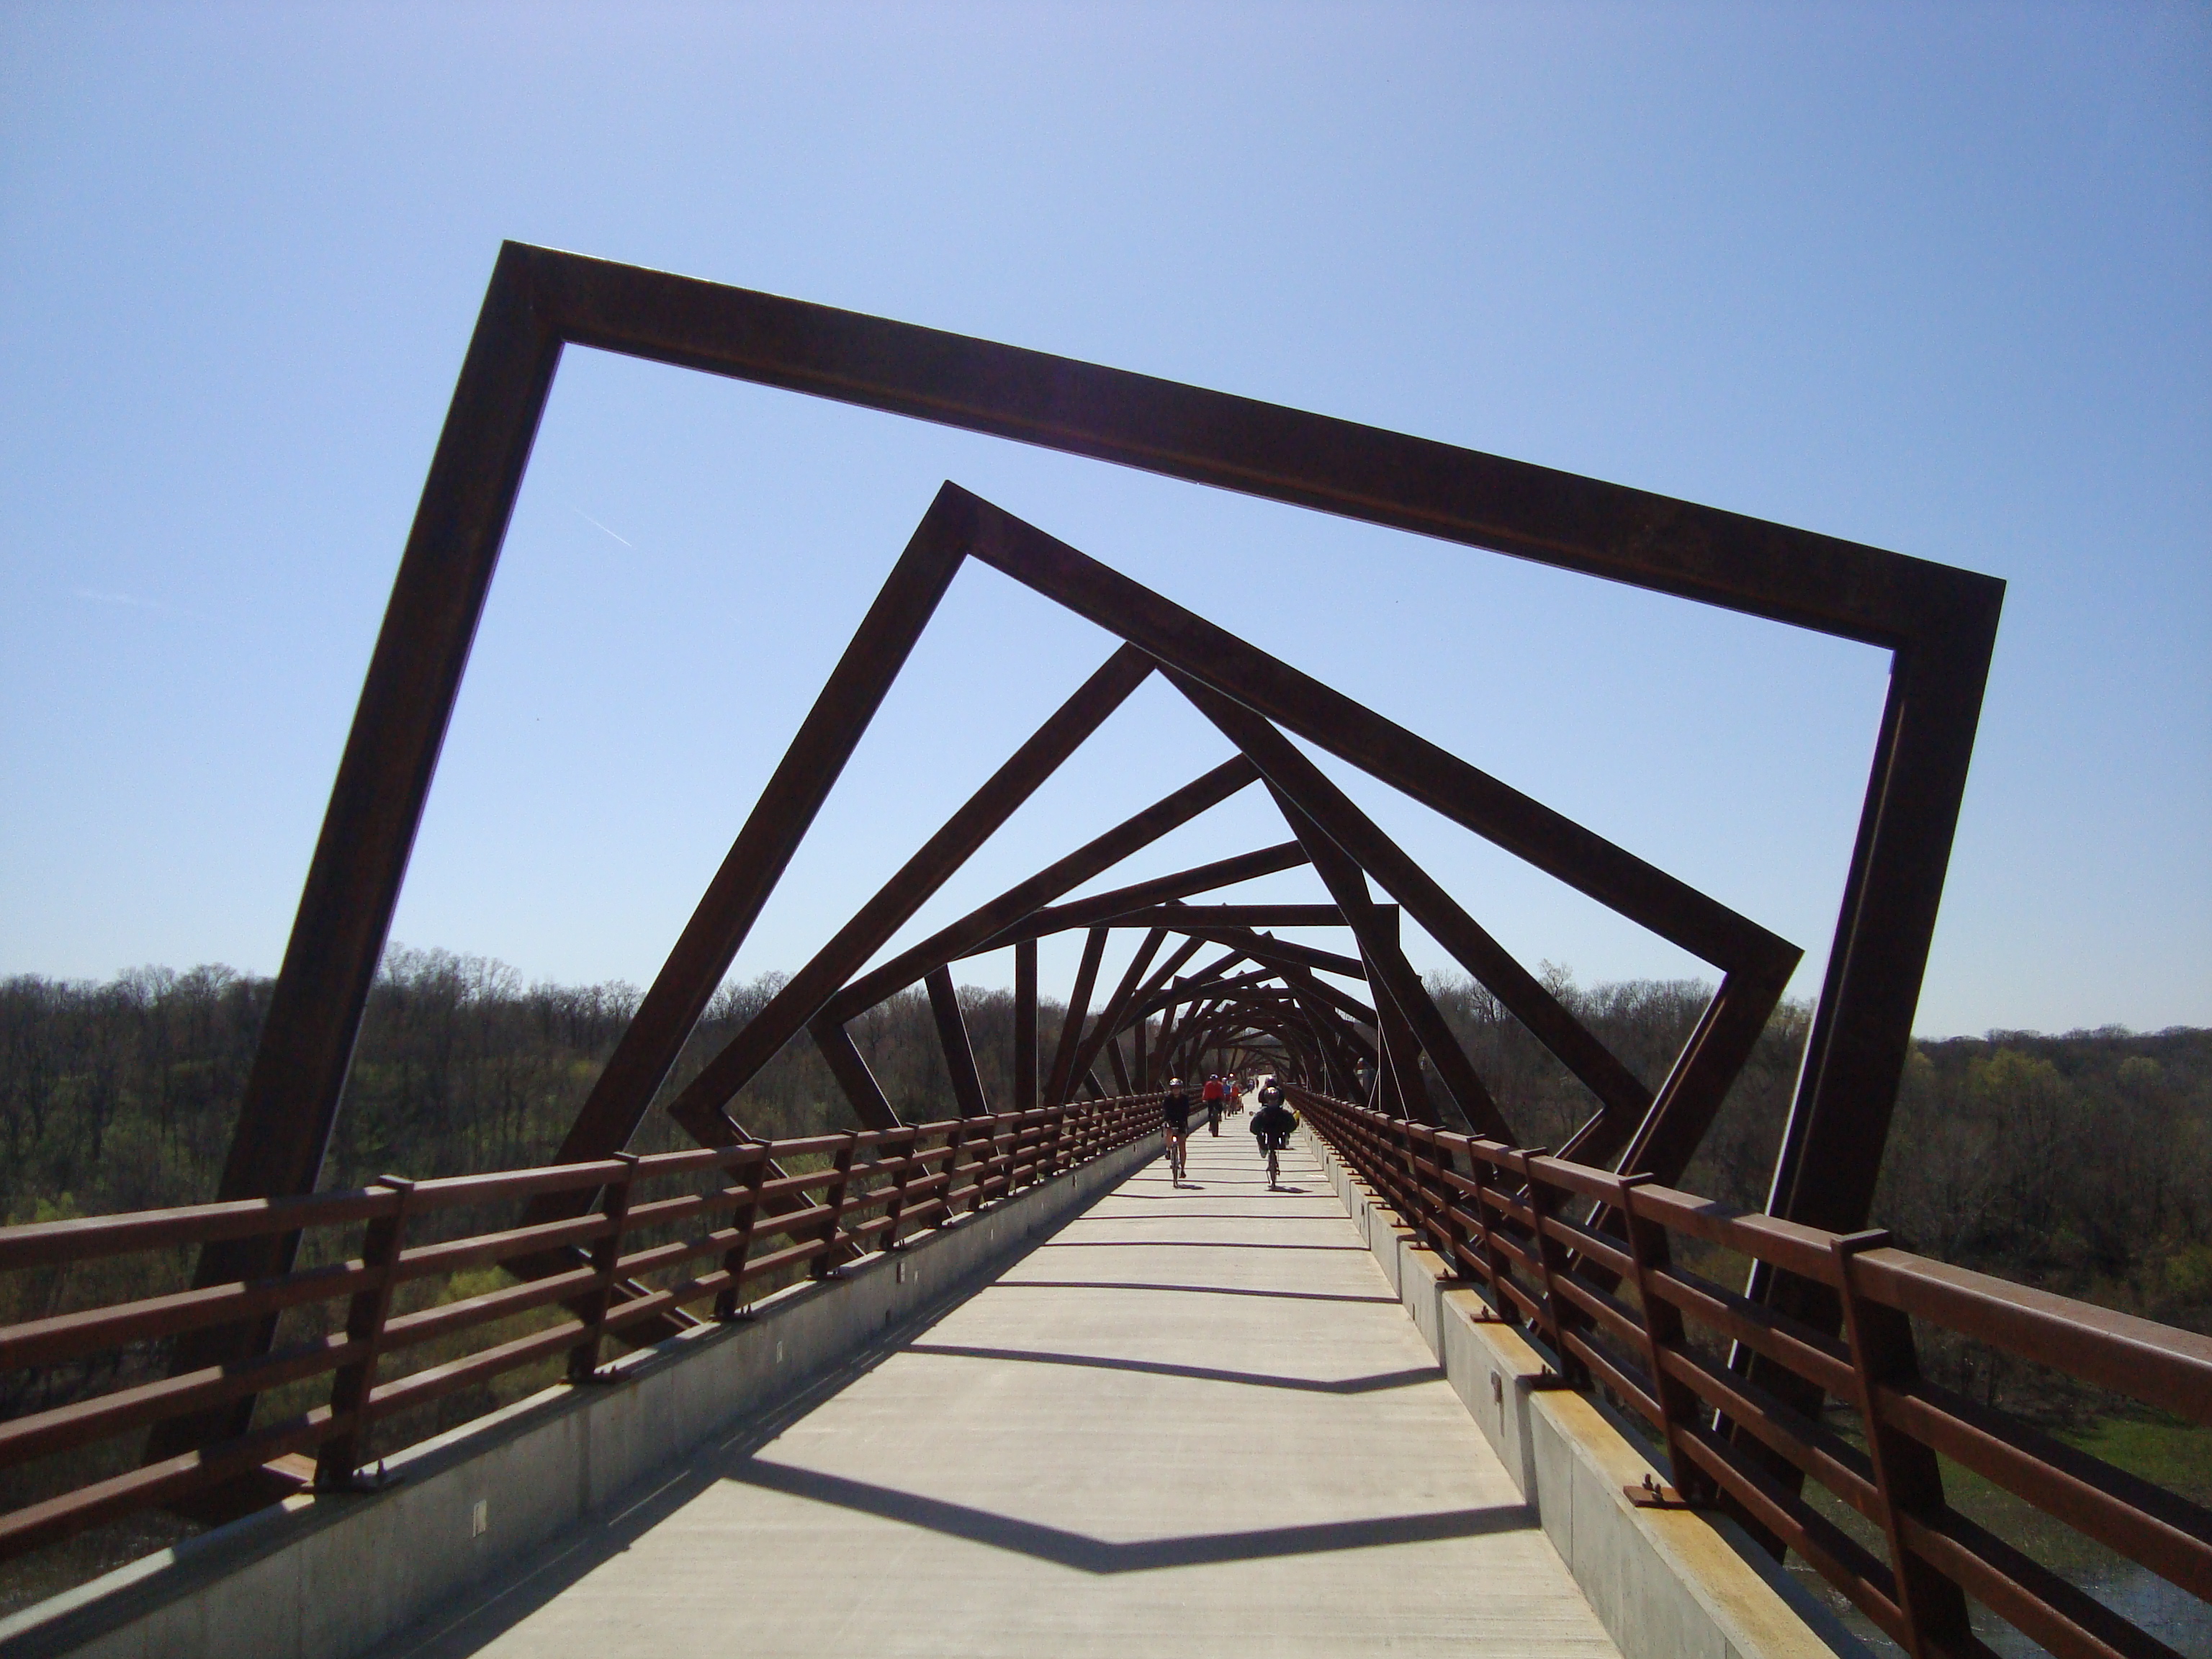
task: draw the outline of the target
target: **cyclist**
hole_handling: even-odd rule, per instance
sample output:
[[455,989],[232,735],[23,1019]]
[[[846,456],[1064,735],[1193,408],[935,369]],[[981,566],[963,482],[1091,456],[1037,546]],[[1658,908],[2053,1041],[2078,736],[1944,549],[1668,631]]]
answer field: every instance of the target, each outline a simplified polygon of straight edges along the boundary
[[1202,1090],[1202,1098],[1206,1111],[1209,1133],[1218,1138],[1225,1092],[1223,1079],[1218,1074],[1209,1076]]
[[1267,1165],[1269,1191],[1278,1190],[1279,1174],[1279,1155],[1298,1125],[1295,1115],[1283,1103],[1283,1091],[1272,1076],[1260,1091],[1261,1109],[1255,1115],[1250,1127]]
[[1170,1164],[1173,1184],[1182,1185],[1187,1154],[1187,1144],[1192,1102],[1181,1078],[1170,1078],[1162,1105],[1166,1146]]

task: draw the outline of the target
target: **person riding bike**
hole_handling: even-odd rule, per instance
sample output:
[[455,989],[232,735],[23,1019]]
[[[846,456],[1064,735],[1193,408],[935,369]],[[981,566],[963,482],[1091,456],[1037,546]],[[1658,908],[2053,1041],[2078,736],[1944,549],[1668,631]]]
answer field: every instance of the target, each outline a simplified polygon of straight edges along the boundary
[[1206,1111],[1209,1133],[1217,1137],[1226,1091],[1222,1079],[1218,1074],[1210,1076],[1202,1089],[1202,1098]]
[[1182,1184],[1187,1156],[1187,1145],[1192,1101],[1180,1078],[1170,1078],[1162,1105],[1165,1139],[1174,1185]]
[[1279,1174],[1279,1158],[1298,1124],[1296,1115],[1285,1105],[1281,1089],[1272,1077],[1260,1092],[1261,1109],[1254,1116],[1250,1128],[1267,1165],[1269,1190],[1278,1190]]

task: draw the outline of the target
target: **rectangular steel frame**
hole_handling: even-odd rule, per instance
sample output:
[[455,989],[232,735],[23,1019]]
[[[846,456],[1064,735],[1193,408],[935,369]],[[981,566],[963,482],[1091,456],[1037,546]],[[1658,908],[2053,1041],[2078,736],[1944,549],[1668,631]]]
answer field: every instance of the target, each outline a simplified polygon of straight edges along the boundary
[[[318,843],[219,1192],[225,1200],[310,1192],[321,1169],[352,1050],[489,582],[562,348],[576,343],[995,435],[1499,552],[1876,646],[1893,653],[1890,684],[1839,917],[1774,1179],[1772,1212],[1838,1231],[1858,1227],[1870,1204],[1948,865],[2004,590],[1987,576],[1451,446],[1057,356],[652,270],[510,242],[500,253],[403,559]],[[882,595],[684,935],[600,1096],[650,1096],[764,902],[961,556],[927,520],[909,550],[911,592]],[[1618,908],[1702,934],[1718,907],[1629,859]],[[1498,785],[1492,836],[1545,868],[1555,837],[1596,839]],[[199,1278],[214,1283],[277,1263],[204,1261]]]

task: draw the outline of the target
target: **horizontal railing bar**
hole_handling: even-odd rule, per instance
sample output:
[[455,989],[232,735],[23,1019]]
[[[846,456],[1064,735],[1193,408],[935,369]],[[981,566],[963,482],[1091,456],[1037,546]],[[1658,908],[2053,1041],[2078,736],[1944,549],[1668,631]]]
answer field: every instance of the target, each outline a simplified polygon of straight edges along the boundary
[[373,1286],[382,1276],[357,1260],[298,1272],[276,1279],[221,1285],[49,1317],[0,1328],[0,1371],[55,1364],[127,1345],[353,1294]]
[[1906,1547],[2023,1633],[2062,1659],[2182,1659],[2178,1652],[2100,1603],[2089,1595],[1954,1511],[1947,1511],[1936,1524],[1910,1514],[1899,1514],[1900,1531]]
[[1932,1323],[2174,1413],[2200,1425],[2212,1425],[2212,1338],[1889,1249],[1863,1251],[1853,1258],[1855,1281],[1862,1295]]
[[2212,1601],[2212,1511],[1985,1407],[1926,1382],[1903,1389],[1883,1387],[1875,1395],[1879,1419],[2172,1581],[2203,1601]]
[[1832,1339],[1823,1338],[1784,1316],[1680,1268],[1668,1267],[1650,1269],[1646,1279],[1650,1293],[1729,1339],[1745,1346],[1821,1387],[1826,1392],[1840,1398],[1850,1398],[1856,1393],[1856,1376],[1846,1348]]
[[591,1242],[606,1234],[613,1224],[603,1214],[591,1213],[581,1217],[520,1227],[499,1232],[402,1249],[392,1270],[400,1283]]
[[432,1178],[413,1183],[407,1203],[410,1213],[520,1200],[554,1193],[596,1188],[624,1178],[630,1168],[620,1160],[605,1159],[572,1164],[551,1165],[521,1170]]
[[296,1344],[239,1364],[211,1367],[116,1390],[0,1424],[0,1466],[12,1466],[149,1425],[164,1419],[336,1369],[365,1354],[368,1345],[338,1334]]
[[393,1214],[399,1200],[392,1190],[374,1189],[295,1198],[249,1200],[0,1228],[0,1272],[49,1266],[134,1251],[298,1231],[312,1227],[348,1224]]
[[0,1559],[9,1559],[113,1518],[210,1487],[280,1456],[310,1447],[348,1427],[350,1419],[335,1418],[326,1406],[249,1434],[117,1475],[0,1516]]
[[1872,1522],[1881,1523],[1881,1498],[1871,1460],[1826,1425],[1807,1418],[1756,1382],[1716,1365],[1686,1350],[1668,1346],[1662,1349],[1662,1361],[1668,1375],[1689,1386],[1700,1399],[1824,1485]]
[[572,1320],[537,1333],[528,1334],[471,1355],[378,1384],[371,1391],[362,1414],[368,1422],[380,1421],[477,1382],[565,1351],[576,1346],[585,1328],[580,1322]]
[[526,1312],[579,1295],[596,1285],[599,1276],[587,1267],[505,1287],[471,1297],[407,1314],[390,1316],[386,1324],[383,1347],[387,1351],[410,1347],[468,1328]]

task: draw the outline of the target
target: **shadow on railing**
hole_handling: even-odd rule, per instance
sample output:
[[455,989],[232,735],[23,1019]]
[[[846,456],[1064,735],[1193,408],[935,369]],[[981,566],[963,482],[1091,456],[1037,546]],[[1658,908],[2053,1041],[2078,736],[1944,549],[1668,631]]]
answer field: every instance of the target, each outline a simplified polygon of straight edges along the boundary
[[[1305,1090],[1291,1091],[1308,1121],[1369,1185],[1508,1322],[1543,1344],[1565,1384],[1599,1388],[1650,1425],[1669,1461],[1674,1487],[1630,1495],[1641,1502],[1723,1509],[1796,1552],[1875,1626],[1913,1655],[1987,1653],[1968,1623],[1968,1597],[2057,1656],[2165,1656],[2174,1650],[1946,1502],[1942,1459],[1962,1467],[2200,1599],[2212,1601],[2212,1511],[1922,1376],[1916,1359],[1915,1320],[2201,1425],[2212,1424],[2212,1340],[1891,1249],[1884,1232],[1838,1235],[1730,1208],[1659,1184],[1393,1118]],[[1840,1310],[1840,1336],[1704,1278],[1674,1259],[1677,1237],[1763,1263]],[[1783,1397],[1795,1378],[1856,1414],[1849,1433]],[[1805,1497],[1808,1478],[1872,1526],[1866,1542]]]
[[[1158,1127],[1158,1093],[921,1125],[421,1182],[387,1177],[364,1189],[0,1228],[0,1273],[51,1275],[28,1300],[46,1311],[0,1328],[0,1376],[15,1376],[19,1414],[0,1424],[0,1463],[15,1505],[0,1516],[0,1560],[139,1511],[184,1504],[288,1458],[321,1490],[358,1486],[374,1457],[503,1403],[486,1385],[520,1376],[531,1388],[596,1380],[605,1339],[659,1330],[702,1303],[721,1322],[745,1318],[745,1304],[801,1276],[834,1277],[840,1265],[1101,1157]],[[153,1296],[63,1296],[69,1269],[144,1252],[176,1254],[219,1239],[299,1235],[301,1267],[276,1277]],[[166,1346],[185,1333],[254,1321],[284,1322],[263,1356],[175,1376],[161,1376]],[[140,1433],[168,1420],[253,1403],[251,1425],[183,1455],[135,1467]],[[472,1231],[485,1210],[509,1221],[521,1201],[559,1193],[598,1193],[592,1212],[550,1223]],[[41,1372],[68,1379],[59,1389],[20,1386]],[[95,1391],[88,1380],[103,1362],[108,1388]],[[417,1431],[393,1434],[404,1413]]]

